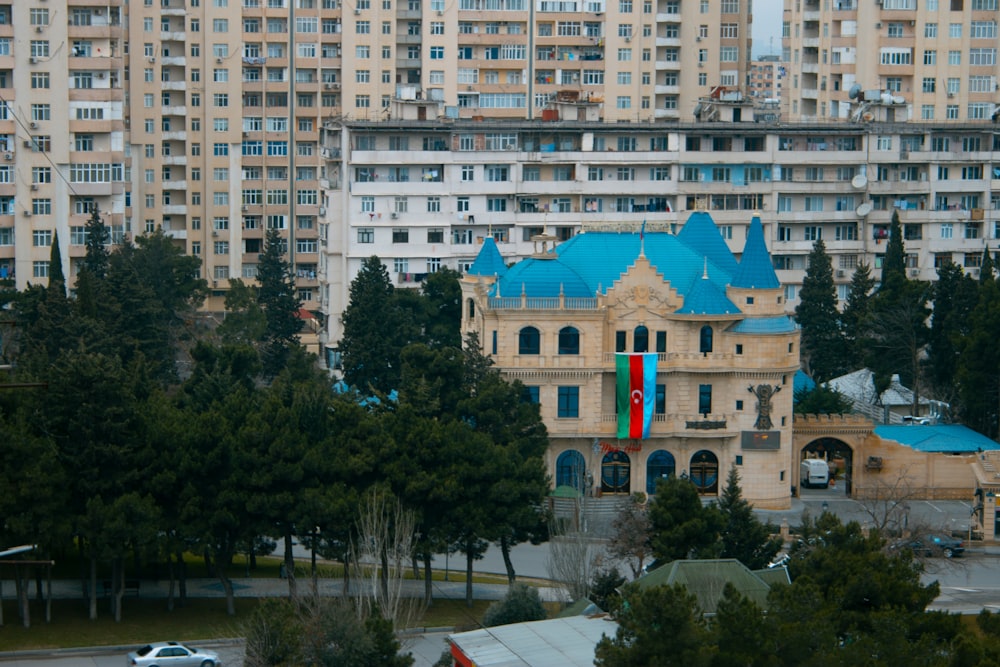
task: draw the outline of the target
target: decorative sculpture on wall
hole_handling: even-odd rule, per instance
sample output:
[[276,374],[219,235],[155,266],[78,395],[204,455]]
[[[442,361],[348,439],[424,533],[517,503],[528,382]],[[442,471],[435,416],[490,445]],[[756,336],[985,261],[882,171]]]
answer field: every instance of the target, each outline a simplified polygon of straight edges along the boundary
[[781,390],[781,387],[777,385],[773,386],[765,384],[761,384],[755,388],[752,386],[748,387],[748,391],[757,397],[757,407],[758,415],[754,425],[755,429],[763,431],[770,430],[774,427],[771,419],[772,401],[773,396]]

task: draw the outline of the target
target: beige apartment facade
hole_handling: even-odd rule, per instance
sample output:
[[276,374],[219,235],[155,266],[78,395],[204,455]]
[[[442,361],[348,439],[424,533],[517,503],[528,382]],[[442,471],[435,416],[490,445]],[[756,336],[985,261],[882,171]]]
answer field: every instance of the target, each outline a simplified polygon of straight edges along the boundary
[[783,35],[783,59],[789,63],[790,79],[787,86],[790,120],[849,119],[862,105],[861,115],[871,114],[870,119],[894,122],[917,121],[959,122],[989,120],[997,107],[997,27],[1000,11],[997,0],[924,1],[912,0],[799,0],[785,3]]

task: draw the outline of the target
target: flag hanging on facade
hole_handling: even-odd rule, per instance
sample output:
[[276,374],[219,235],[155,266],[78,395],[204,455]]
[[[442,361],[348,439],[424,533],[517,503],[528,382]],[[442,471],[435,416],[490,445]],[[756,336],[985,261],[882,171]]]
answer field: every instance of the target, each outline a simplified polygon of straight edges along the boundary
[[643,439],[648,438],[654,410],[657,361],[658,355],[654,353],[642,353],[638,354],[616,354],[617,386],[617,413],[618,425],[617,438],[622,439]]

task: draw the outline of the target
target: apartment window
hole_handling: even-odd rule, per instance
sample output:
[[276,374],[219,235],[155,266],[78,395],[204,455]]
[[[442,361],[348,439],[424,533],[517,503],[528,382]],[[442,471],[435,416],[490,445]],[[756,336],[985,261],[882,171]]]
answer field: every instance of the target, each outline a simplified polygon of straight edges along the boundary
[[432,196],[427,198],[427,212],[440,212],[441,206],[440,197],[436,196]]
[[370,244],[374,243],[374,228],[368,227],[360,227],[357,231],[357,242],[360,244]]
[[38,278],[49,278],[49,268],[50,264],[49,261],[33,261],[33,277]]
[[444,228],[430,228],[427,232],[427,243],[433,244],[444,243]]
[[34,230],[32,234],[33,247],[49,247],[52,243],[52,230]]

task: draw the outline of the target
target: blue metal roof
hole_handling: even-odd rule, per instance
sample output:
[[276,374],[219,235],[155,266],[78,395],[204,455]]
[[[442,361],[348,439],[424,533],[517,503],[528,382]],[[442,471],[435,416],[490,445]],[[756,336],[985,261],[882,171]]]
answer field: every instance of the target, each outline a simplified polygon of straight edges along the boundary
[[794,332],[796,329],[796,325],[792,319],[785,315],[771,317],[747,318],[734,324],[729,330],[730,332],[748,334],[782,334]]
[[509,269],[499,282],[500,296],[519,296],[523,283],[528,296],[558,296],[561,284],[567,296],[594,296],[598,291],[605,292],[634,264],[639,255],[641,244],[649,263],[681,294],[688,292],[695,280],[699,279],[707,266],[710,281],[723,293],[732,276],[732,272],[686,244],[675,235],[659,232],[646,233],[642,245],[638,233],[600,232],[588,232],[579,234],[555,247],[550,253],[556,257],[543,259],[531,258],[522,261]]
[[471,275],[490,276],[503,276],[507,271],[507,267],[502,257],[492,236],[487,236],[484,240],[482,248],[472,266],[468,269],[467,273]]
[[732,275],[736,273],[738,266],[737,262],[710,215],[703,211],[697,211],[690,216],[677,235],[678,239],[725,270],[728,275]]
[[677,310],[677,314],[715,315],[730,314],[737,314],[741,312],[728,298],[705,274],[700,278],[695,280],[690,289],[685,296],[683,307]]
[[796,393],[803,390],[810,391],[816,387],[816,383],[810,376],[800,369],[795,374],[793,382],[793,388]]
[[1000,444],[982,435],[963,425],[951,424],[947,425],[879,425],[874,428],[875,434],[884,439],[898,442],[918,451],[929,452],[963,453],[992,450],[1000,450]]
[[735,274],[732,283],[732,287],[745,288],[771,289],[780,287],[780,283],[774,270],[772,262],[765,243],[762,225],[758,216],[754,216],[749,227],[747,239],[738,269]]

